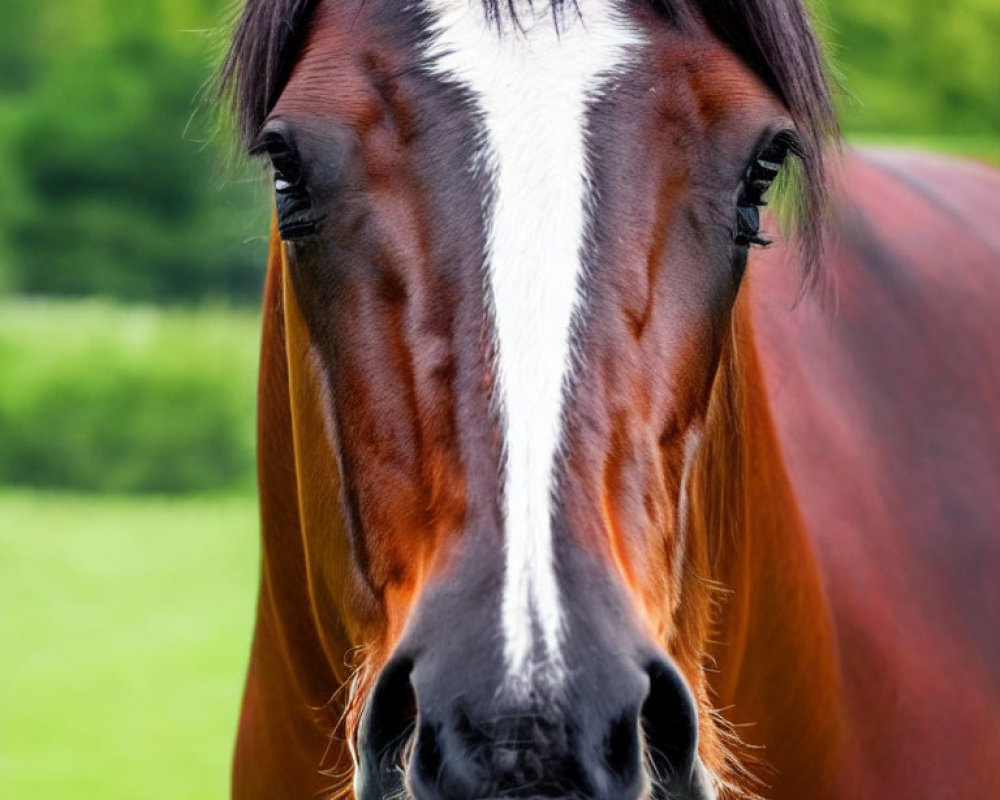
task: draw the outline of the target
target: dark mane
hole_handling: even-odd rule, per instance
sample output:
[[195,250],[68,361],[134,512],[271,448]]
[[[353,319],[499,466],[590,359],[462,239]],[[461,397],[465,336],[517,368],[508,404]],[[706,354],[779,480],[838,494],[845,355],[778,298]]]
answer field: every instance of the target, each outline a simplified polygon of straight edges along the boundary
[[[801,0],[648,0],[674,23],[688,12],[701,17],[721,41],[734,51],[784,103],[798,129],[798,153],[804,175],[796,195],[798,206],[791,210],[808,276],[817,264],[821,248],[822,216],[826,198],[825,144],[837,134],[837,125],[826,76],[824,59]],[[312,12],[320,0],[246,0],[220,72],[220,90],[230,97],[244,144],[249,145],[277,101],[293,67]],[[482,0],[490,18],[496,20],[514,11],[513,0]],[[548,3],[555,15],[575,0],[535,0]]]
[[319,0],[246,0],[237,20],[230,45],[221,67],[219,85],[221,93],[229,95],[237,118],[238,130],[244,144],[249,147],[267,116],[276,103],[290,75],[311,15]]

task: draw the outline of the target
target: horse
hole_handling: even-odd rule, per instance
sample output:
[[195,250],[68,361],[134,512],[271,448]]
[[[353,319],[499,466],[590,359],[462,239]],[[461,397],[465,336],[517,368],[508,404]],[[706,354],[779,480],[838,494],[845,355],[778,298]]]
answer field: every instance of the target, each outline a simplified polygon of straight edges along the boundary
[[248,151],[270,162],[275,200],[265,291],[259,391],[258,460],[263,559],[256,624],[233,764],[233,798],[705,800],[995,797],[1000,789],[1000,587],[1000,341],[992,332],[1000,307],[1000,176],[987,168],[936,156],[836,149],[837,128],[820,47],[797,0],[246,0],[223,71]]

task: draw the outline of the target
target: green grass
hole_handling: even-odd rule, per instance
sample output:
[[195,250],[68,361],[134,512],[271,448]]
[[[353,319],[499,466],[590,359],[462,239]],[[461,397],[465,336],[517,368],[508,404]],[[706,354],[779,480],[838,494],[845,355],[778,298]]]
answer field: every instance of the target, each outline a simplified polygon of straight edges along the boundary
[[925,150],[953,155],[981,161],[1000,168],[1000,136],[961,136],[917,135],[903,136],[896,134],[854,134],[848,133],[847,138],[850,143],[856,145],[872,145]]
[[5,800],[179,800],[226,797],[229,763],[251,631],[257,572],[257,510],[253,496],[183,499],[112,499],[0,490],[0,796]]

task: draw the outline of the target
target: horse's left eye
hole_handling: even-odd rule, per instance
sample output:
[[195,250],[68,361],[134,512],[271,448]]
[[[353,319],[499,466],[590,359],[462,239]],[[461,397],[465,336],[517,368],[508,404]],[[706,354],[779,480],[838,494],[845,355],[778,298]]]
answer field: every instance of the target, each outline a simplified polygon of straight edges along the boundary
[[772,138],[764,148],[758,152],[746,170],[737,196],[736,221],[734,236],[735,245],[746,248],[752,245],[767,246],[772,242],[762,236],[760,230],[760,208],[767,205],[764,196],[775,180],[784,162],[794,145],[794,133],[782,132]]

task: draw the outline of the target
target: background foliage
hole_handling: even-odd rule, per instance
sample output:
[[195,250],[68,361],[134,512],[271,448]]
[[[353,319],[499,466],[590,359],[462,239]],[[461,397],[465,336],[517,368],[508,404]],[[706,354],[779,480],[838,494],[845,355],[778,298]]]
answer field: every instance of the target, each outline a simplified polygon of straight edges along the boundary
[[0,484],[55,487],[80,491],[143,492],[186,492],[253,487],[254,448],[252,419],[255,395],[257,323],[254,312],[212,307],[196,310],[173,309],[168,312],[145,306],[122,307],[99,300],[70,303],[50,300],[16,301],[0,301],[0,434]]
[[[7,288],[20,292],[71,295],[102,294],[129,300],[171,301],[221,297],[247,301],[257,296],[262,264],[260,238],[268,205],[266,195],[242,174],[225,168],[225,149],[214,133],[214,115],[197,100],[211,98],[205,90],[221,36],[210,28],[221,20],[219,0],[145,0],[140,3],[88,0],[48,4],[22,0],[5,0],[4,23],[0,30],[0,156],[10,169],[4,179],[0,239],[6,241]],[[243,244],[250,236],[259,239],[253,247]]]
[[944,4],[935,0],[815,0],[812,4],[819,31],[828,44],[843,93],[841,100],[842,120],[847,131],[910,136],[914,134],[949,134],[963,139],[1000,137],[1000,4],[995,0],[965,0]]

